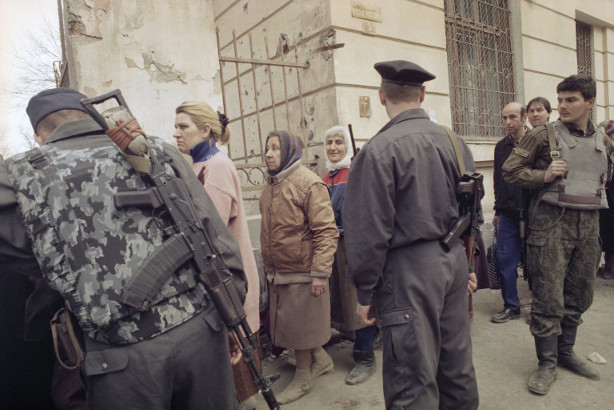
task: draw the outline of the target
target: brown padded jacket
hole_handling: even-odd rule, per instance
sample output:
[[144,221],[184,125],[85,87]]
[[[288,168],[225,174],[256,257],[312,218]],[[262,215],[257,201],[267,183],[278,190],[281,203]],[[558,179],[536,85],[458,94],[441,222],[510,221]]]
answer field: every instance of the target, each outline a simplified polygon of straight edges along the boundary
[[327,187],[317,175],[297,162],[275,176],[269,177],[259,203],[262,220],[261,231],[261,251],[264,269],[268,280],[276,284],[299,283],[309,283],[312,277],[330,277],[337,244],[338,233]]

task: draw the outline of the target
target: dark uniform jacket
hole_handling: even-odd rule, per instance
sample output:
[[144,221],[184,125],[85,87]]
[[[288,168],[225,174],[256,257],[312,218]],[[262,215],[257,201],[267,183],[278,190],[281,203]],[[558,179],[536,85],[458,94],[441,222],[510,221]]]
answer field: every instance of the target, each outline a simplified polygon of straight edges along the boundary
[[495,215],[502,215],[515,221],[519,221],[519,209],[521,205],[521,189],[507,182],[503,179],[502,168],[503,164],[510,155],[515,146],[514,142],[510,136],[508,134],[496,144],[494,152],[494,166],[493,175],[495,203],[494,205]]
[[[430,120],[423,109],[412,109],[399,114],[388,122],[359,152],[352,163],[346,191],[343,212],[349,275],[357,287],[358,301],[362,306],[370,304],[374,292],[384,282],[394,276],[394,285],[390,285],[398,303],[402,304],[404,280],[416,280],[400,272],[412,271],[408,259],[416,256],[403,250],[416,244],[429,241],[439,241],[448,233],[460,217],[455,192],[455,188],[461,177],[453,146],[445,130]],[[445,257],[451,260],[432,260],[432,266],[451,262],[459,274],[467,275],[467,260],[463,253],[461,240]],[[466,168],[470,170],[475,168],[471,152],[463,141],[459,140]],[[430,255],[420,255],[427,260]]]

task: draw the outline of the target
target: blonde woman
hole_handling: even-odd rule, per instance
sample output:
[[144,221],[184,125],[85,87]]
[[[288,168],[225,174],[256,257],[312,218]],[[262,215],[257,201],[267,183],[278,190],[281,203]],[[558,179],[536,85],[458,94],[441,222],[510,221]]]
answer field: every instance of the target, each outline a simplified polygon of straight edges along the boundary
[[[227,144],[230,137],[230,131],[227,126],[228,120],[225,115],[217,112],[204,102],[184,102],[176,108],[175,129],[173,136],[176,140],[179,151],[192,157],[193,161],[192,167],[207,193],[213,202],[220,216],[239,245],[244,269],[248,283],[248,290],[244,305],[249,325],[255,336],[260,327],[259,310],[259,298],[260,290],[258,273],[249,234],[240,184],[236,168],[227,155],[219,151],[217,144]],[[242,404],[258,392],[258,388],[254,384],[248,367],[242,360],[233,366],[233,373],[238,396]],[[258,349],[256,353],[258,365],[260,361]],[[242,405],[246,408],[254,408]]]

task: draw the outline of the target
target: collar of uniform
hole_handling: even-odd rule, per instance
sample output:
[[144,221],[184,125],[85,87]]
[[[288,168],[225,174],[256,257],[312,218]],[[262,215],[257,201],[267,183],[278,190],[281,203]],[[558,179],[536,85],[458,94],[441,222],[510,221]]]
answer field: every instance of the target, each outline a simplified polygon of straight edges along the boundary
[[596,128],[592,121],[589,118],[587,126],[587,132],[585,133],[581,130],[577,128],[572,124],[570,123],[566,123],[561,121],[561,123],[565,125],[571,134],[577,137],[591,136],[596,130]]
[[418,118],[425,119],[430,119],[426,112],[421,108],[416,108],[408,110],[403,112],[392,118],[378,133],[378,134],[399,123],[407,120],[418,119]]
[[100,126],[91,118],[86,118],[74,121],[63,124],[56,128],[45,142],[45,144],[51,143],[66,139],[88,135],[100,134],[104,134],[104,132]]

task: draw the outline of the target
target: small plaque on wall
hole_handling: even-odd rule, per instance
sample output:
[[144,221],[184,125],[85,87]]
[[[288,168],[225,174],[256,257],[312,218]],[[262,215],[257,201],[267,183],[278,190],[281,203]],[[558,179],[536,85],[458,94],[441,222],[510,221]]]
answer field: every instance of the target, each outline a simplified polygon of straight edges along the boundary
[[370,21],[363,21],[362,24],[362,30],[364,34],[376,35],[376,26],[374,22]]
[[359,96],[359,107],[360,117],[369,117],[372,115],[370,103],[370,97],[368,96]]
[[381,8],[373,6],[369,7],[359,2],[352,2],[352,17],[377,22],[382,22],[382,17]]

